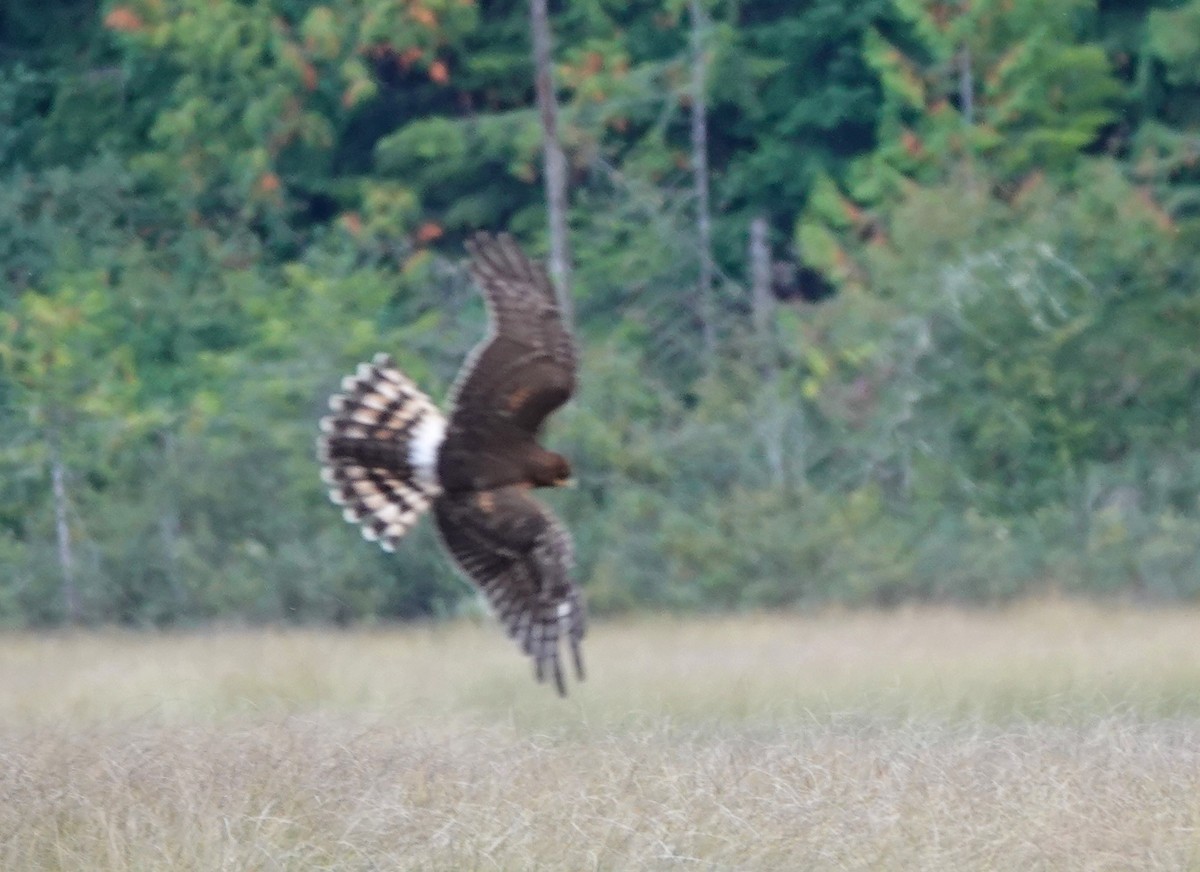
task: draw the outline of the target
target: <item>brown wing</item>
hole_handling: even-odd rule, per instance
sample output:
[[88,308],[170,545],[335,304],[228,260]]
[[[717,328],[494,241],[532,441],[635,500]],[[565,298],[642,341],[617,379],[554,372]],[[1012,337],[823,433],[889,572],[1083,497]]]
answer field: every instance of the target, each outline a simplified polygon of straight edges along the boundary
[[585,677],[579,648],[586,627],[581,595],[569,576],[573,559],[570,536],[562,525],[519,485],[487,491],[441,495],[433,505],[440,537],[462,572],[482,591],[507,632],[534,661],[537,679],[542,682],[550,673],[560,695],[565,695],[565,684],[559,657],[559,637],[567,637],[578,679]]
[[577,363],[574,341],[563,320],[551,281],[542,265],[530,260],[507,233],[496,236],[480,233],[468,243],[472,273],[485,295],[491,321],[489,335],[469,356],[452,391],[452,420],[460,411],[472,419],[458,437],[473,443],[472,432],[480,432],[479,440],[487,440],[492,426],[484,420],[489,418],[515,426],[526,434],[535,435],[546,417],[569,398],[575,387]]

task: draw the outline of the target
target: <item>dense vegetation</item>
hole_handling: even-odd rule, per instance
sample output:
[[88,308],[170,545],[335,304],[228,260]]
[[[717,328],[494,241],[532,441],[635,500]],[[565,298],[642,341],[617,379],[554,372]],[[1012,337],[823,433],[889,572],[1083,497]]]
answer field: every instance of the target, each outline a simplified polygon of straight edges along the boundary
[[[707,3],[696,36],[703,49],[716,285],[702,292],[690,134],[693,18],[679,0],[580,0],[553,11],[561,133],[570,168],[574,306],[586,358],[581,397],[555,419],[547,440],[576,461],[581,488],[550,497],[575,531],[592,608],[727,608],[934,598],[993,599],[1044,586],[1175,599],[1200,589],[1200,0],[893,0]],[[0,9],[0,619],[13,624],[95,619],[154,624],[215,618],[341,620],[452,611],[465,593],[422,526],[396,557],[364,544],[325,501],[313,461],[315,422],[340,375],[377,350],[389,350],[438,398],[483,326],[483,310],[461,267],[461,240],[475,229],[510,229],[535,251],[546,250],[539,134],[525,3],[464,0],[190,0],[49,0]],[[752,294],[748,234],[756,217],[769,223],[771,293]]]

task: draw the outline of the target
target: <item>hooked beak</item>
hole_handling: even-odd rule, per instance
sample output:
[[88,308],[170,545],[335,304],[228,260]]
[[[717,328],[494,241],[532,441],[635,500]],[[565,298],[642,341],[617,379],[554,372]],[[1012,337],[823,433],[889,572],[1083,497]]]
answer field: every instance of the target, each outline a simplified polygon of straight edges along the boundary
[[578,484],[577,480],[573,475],[565,478],[561,479],[556,482],[556,486],[561,487],[576,488]]

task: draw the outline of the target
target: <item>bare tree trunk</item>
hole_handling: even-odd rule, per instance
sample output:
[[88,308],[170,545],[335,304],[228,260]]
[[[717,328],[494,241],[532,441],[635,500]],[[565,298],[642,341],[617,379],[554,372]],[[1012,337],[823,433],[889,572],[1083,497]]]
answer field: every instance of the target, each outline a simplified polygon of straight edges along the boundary
[[692,161],[696,202],[697,230],[699,254],[698,300],[707,364],[711,368],[716,358],[716,337],[714,320],[713,281],[714,267],[712,254],[709,179],[707,151],[706,85],[707,71],[705,53],[705,19],[700,0],[690,0],[692,65],[691,126]]
[[774,300],[771,291],[771,266],[768,239],[769,224],[766,218],[761,215],[751,220],[748,249],[751,277],[751,296],[752,320],[755,336],[760,348],[769,351],[771,318]]
[[778,488],[785,487],[787,482],[784,439],[787,425],[787,416],[793,414],[792,404],[778,398],[779,386],[771,319],[774,307],[774,300],[771,290],[771,264],[768,238],[769,224],[764,215],[752,219],[749,233],[748,254],[751,278],[751,309],[759,372],[764,382],[764,389],[758,401],[763,405],[756,417],[756,429],[763,446],[763,450],[773,485]]
[[[971,49],[965,41],[960,48],[957,56],[959,80],[958,85],[961,112],[964,126],[968,131],[973,126],[975,116],[974,87]],[[968,135],[964,158],[966,183],[969,189],[974,190],[976,186],[972,152]]]
[[557,121],[557,105],[553,82],[551,40],[546,0],[530,0],[530,17],[535,69],[535,90],[541,120],[544,162],[544,175],[550,237],[549,271],[557,288],[560,307],[567,321],[571,320],[570,289],[571,266],[567,228],[567,178],[565,157],[558,138]]
[[82,611],[75,575],[74,564],[68,517],[68,501],[66,489],[66,472],[65,465],[56,441],[52,440],[51,455],[51,475],[54,504],[56,537],[60,568],[62,575],[62,593],[67,620],[72,623],[79,623]]
[[[181,524],[178,506],[174,497],[175,489],[171,488],[166,491],[166,504],[160,509],[159,522],[159,533],[166,564],[166,573],[176,612],[173,617],[177,618],[184,613],[187,599],[180,571],[179,545]],[[167,430],[162,437],[162,459],[168,470],[171,480],[176,476],[178,463],[175,436]]]
[[969,46],[965,42],[958,52],[959,72],[959,90],[960,104],[964,125],[970,128],[974,123],[974,89],[971,54]]

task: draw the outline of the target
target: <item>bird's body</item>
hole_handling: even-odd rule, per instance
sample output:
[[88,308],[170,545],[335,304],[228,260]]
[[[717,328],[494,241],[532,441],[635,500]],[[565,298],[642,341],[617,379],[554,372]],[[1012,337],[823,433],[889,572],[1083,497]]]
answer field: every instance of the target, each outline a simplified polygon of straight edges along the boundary
[[324,479],[347,520],[361,525],[363,535],[390,551],[426,509],[432,507],[439,535],[458,568],[484,593],[494,612],[534,662],[539,681],[551,674],[560,693],[566,692],[558,654],[560,636],[568,639],[578,677],[583,675],[579,644],[585,630],[582,599],[570,576],[573,558],[570,536],[560,522],[530,495],[530,488],[565,484],[571,473],[567,459],[538,445],[537,436],[546,417],[569,398],[575,387],[576,354],[544,269],[527,259],[510,237],[478,235],[469,245],[473,274],[484,292],[491,318],[490,333],[467,359],[453,389],[448,418],[382,353],[342,381],[342,391],[330,399],[333,414],[323,419],[318,449]]

